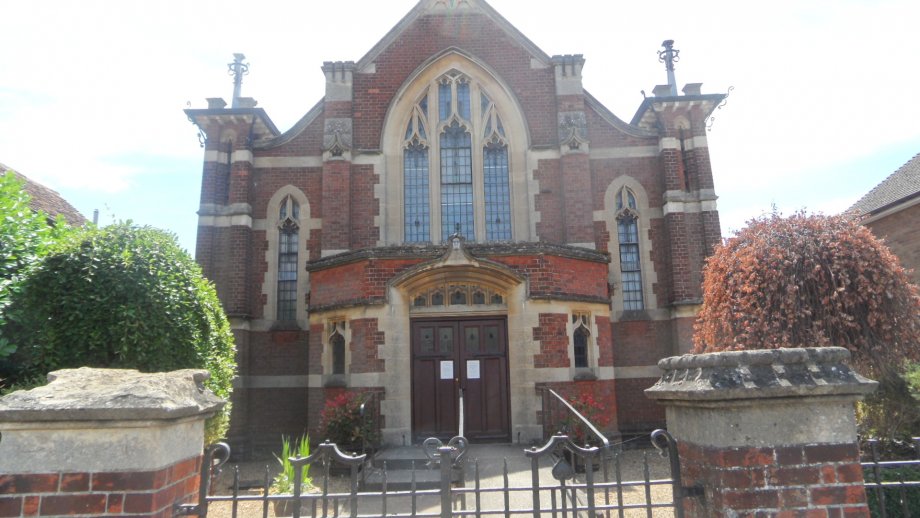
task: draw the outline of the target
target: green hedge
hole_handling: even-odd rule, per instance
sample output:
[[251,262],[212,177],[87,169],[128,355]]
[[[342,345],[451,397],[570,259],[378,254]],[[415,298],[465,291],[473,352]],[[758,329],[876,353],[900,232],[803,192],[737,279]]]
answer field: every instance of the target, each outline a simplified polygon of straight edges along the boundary
[[[15,354],[0,362],[0,376],[12,383],[23,383],[57,369],[83,366],[133,368],[148,372],[202,367],[212,374],[207,386],[220,397],[229,398],[236,367],[232,333],[213,286],[204,278],[198,265],[178,244],[174,235],[154,228],[133,225],[129,222],[115,224],[102,228],[88,228],[64,237],[28,273],[19,283],[4,314],[5,323],[0,332],[16,349]],[[218,438],[226,428],[228,409],[212,425],[210,440]]]

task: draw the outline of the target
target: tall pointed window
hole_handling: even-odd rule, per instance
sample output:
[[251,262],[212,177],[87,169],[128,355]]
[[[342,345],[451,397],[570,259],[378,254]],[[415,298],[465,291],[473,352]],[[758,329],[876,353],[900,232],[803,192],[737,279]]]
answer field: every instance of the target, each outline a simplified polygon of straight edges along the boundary
[[573,323],[575,327],[573,334],[573,359],[574,367],[579,368],[585,368],[589,367],[589,350],[588,352],[590,332],[588,325],[588,321],[589,315],[584,313],[577,313],[572,316]]
[[404,163],[405,238],[406,242],[421,242],[428,241],[430,233],[429,174],[428,144],[426,127],[427,111],[427,98],[424,98],[414,110],[413,115],[408,125],[405,138]]
[[[407,124],[403,146],[404,241],[409,242],[443,241],[458,232],[469,240],[512,240],[508,144],[501,118],[494,104],[484,89],[461,72],[453,70],[434,81],[414,108]],[[438,107],[429,112],[429,103]]]
[[279,236],[277,304],[277,320],[296,320],[297,308],[297,274],[299,234],[299,205],[292,197],[288,196],[282,201],[279,212]]
[[624,187],[618,192],[616,200],[620,266],[621,274],[621,291],[623,298],[623,306],[625,311],[636,311],[644,309],[640,253],[639,248],[638,213],[635,195],[629,189]]

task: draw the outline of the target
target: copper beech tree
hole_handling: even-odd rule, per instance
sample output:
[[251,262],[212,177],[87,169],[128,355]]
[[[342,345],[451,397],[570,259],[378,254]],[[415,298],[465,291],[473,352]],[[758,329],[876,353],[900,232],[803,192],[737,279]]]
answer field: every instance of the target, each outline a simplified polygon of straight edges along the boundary
[[907,272],[884,244],[851,216],[809,215],[801,211],[786,217],[775,213],[750,220],[747,226],[715,250],[704,270],[702,310],[695,326],[695,352],[796,347],[842,346],[851,351],[855,367],[864,374],[879,378],[902,372],[907,362],[920,360],[920,290],[910,282]]

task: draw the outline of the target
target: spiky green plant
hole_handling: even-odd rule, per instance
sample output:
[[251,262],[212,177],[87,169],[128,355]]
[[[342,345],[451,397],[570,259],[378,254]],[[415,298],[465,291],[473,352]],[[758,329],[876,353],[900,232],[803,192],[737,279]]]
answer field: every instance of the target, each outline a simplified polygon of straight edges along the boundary
[[[281,470],[274,478],[269,491],[273,494],[292,494],[294,487],[295,469],[290,460],[292,457],[301,458],[310,456],[310,449],[309,436],[304,434],[292,444],[289,437],[282,436],[282,445],[281,454],[275,456],[281,466]],[[301,467],[301,492],[312,487],[312,481],[308,474],[309,470],[309,464],[306,464]]]

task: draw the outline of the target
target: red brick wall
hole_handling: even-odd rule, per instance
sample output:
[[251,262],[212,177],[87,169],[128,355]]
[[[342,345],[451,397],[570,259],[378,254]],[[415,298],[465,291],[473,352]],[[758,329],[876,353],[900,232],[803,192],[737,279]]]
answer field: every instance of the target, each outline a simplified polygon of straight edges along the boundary
[[565,228],[565,243],[587,243],[594,242],[593,227],[593,209],[591,202],[592,185],[590,167],[588,156],[583,153],[574,153],[562,157],[561,161],[563,185]]
[[596,341],[599,353],[598,362],[598,366],[614,366],[614,356],[611,330],[611,323],[609,317],[596,316],[595,320],[597,331]]
[[533,328],[533,340],[540,343],[540,352],[534,356],[534,364],[535,368],[569,367],[568,346],[569,341],[566,329],[569,316],[566,314],[539,313],[539,326]]
[[368,259],[311,272],[311,306],[316,307],[359,301],[363,303],[378,303],[384,300],[388,281],[400,273],[422,261],[422,259]]
[[552,243],[565,243],[563,215],[564,211],[563,202],[563,193],[561,169],[561,162],[557,159],[551,160],[539,160],[537,169],[533,173],[540,187],[540,191],[535,195],[535,207],[540,216],[540,220],[536,224],[536,232],[539,240]]
[[535,297],[576,296],[607,298],[607,264],[564,257],[545,255],[534,255],[532,256],[498,256],[491,259],[507,266],[529,279],[530,295]]
[[379,201],[374,196],[374,186],[378,183],[379,179],[371,165],[352,165],[350,218],[351,222],[351,247],[355,249],[372,247],[376,246],[379,236],[379,228],[375,225],[374,217],[379,215]]
[[322,250],[348,250],[351,246],[350,232],[351,228],[350,220],[351,190],[351,163],[341,160],[332,160],[324,163],[322,178],[322,199],[331,201],[325,205],[322,214],[324,228]]
[[385,372],[385,360],[379,358],[379,349],[384,345],[385,337],[383,332],[378,330],[378,320],[373,318],[351,320],[349,324],[351,329],[351,341],[350,345],[351,355],[351,361],[348,367],[349,373],[367,373],[376,372],[381,373]]
[[255,151],[255,156],[260,157],[297,156],[321,156],[324,127],[324,113],[320,113],[314,120],[299,133],[287,142],[278,146],[267,149],[260,149]]
[[869,517],[862,472],[855,444],[809,445],[804,446],[725,448],[702,447],[691,443],[681,442],[678,446],[681,462],[682,483],[689,486],[700,484],[707,489],[705,499],[689,498],[684,500],[687,518],[719,516],[810,517]]
[[[619,430],[618,421],[618,412],[616,390],[616,384],[614,380],[584,380],[582,381],[560,382],[547,383],[540,385],[553,389],[568,401],[580,411],[587,410],[587,415],[582,412],[594,425],[604,432],[615,432]],[[596,405],[588,407],[585,403],[586,399],[585,395],[591,395]],[[556,419],[564,419],[568,413],[560,409]],[[537,421],[542,423],[539,411]]]
[[674,354],[671,322],[666,320],[662,321],[645,319],[639,320],[624,320],[612,323],[612,331],[613,353],[618,366],[642,366],[655,365],[659,359],[670,356]]
[[552,67],[541,69],[531,69],[531,54],[525,49],[516,45],[503,30],[483,15],[472,13],[454,16],[422,16],[405,29],[395,41],[375,59],[376,70],[374,74],[354,73],[354,129],[355,147],[359,149],[379,149],[383,118],[397,90],[414,71],[432,56],[452,47],[460,48],[484,62],[506,81],[519,102],[530,131],[531,145],[557,144],[554,71]]
[[112,515],[125,515],[168,518],[173,516],[174,503],[192,503],[197,497],[201,457],[193,457],[155,471],[129,472],[59,473],[37,474],[0,474],[0,517],[82,515],[105,516]]
[[619,379],[615,380],[619,425],[621,432],[637,432],[646,433],[650,430],[665,427],[665,412],[664,407],[654,402],[649,401],[643,392],[657,382],[659,378],[635,378],[633,379]]
[[913,269],[912,279],[915,283],[920,284],[920,224],[920,204],[918,204],[867,224],[875,235],[885,240],[886,244],[898,257],[905,268]]

